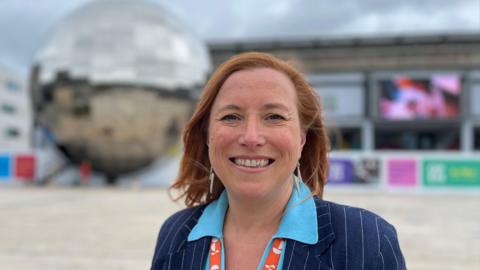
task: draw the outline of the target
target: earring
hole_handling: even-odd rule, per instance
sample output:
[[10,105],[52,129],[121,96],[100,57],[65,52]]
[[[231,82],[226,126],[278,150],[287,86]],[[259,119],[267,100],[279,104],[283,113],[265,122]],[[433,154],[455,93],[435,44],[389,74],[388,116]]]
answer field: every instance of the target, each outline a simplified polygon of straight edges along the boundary
[[212,166],[210,169],[209,178],[210,183],[209,190],[209,194],[212,194],[213,192],[213,187],[214,179],[215,175],[214,174]]
[[300,193],[300,181],[302,181],[302,177],[300,171],[300,163],[297,163],[296,172],[296,178],[294,174],[295,187],[299,195]]

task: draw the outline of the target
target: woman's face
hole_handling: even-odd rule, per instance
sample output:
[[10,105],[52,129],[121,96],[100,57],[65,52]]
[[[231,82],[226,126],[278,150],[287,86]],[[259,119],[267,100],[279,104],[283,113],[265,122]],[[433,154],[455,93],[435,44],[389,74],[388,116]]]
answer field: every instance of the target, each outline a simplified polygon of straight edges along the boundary
[[281,72],[268,68],[257,68],[246,70],[238,71],[229,76],[221,88],[215,100],[210,113],[208,133],[209,158],[215,172],[224,185],[229,195],[239,199],[272,198],[280,194],[289,196],[292,185],[292,174],[301,155],[302,148],[305,142],[305,134],[301,131],[297,105],[297,95],[293,84],[287,76]]

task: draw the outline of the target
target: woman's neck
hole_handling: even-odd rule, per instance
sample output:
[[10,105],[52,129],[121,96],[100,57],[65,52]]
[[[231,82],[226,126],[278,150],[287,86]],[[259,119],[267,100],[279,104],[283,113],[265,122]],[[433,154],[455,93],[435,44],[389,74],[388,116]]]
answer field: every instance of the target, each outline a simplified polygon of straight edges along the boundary
[[277,231],[285,208],[288,202],[292,190],[292,186],[288,185],[287,189],[279,194],[279,196],[274,196],[257,200],[248,199],[240,200],[229,196],[229,208],[226,214],[224,226],[224,233],[229,234],[233,233],[236,236],[254,234],[252,235],[265,234],[273,235]]

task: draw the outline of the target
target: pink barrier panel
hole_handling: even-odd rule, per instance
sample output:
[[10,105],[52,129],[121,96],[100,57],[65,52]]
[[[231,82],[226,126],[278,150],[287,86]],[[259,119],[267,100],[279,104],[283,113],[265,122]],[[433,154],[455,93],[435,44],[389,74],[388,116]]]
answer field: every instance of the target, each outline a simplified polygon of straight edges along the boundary
[[389,159],[387,162],[387,178],[389,186],[413,187],[417,185],[418,181],[417,180],[417,168],[418,168],[416,159]]

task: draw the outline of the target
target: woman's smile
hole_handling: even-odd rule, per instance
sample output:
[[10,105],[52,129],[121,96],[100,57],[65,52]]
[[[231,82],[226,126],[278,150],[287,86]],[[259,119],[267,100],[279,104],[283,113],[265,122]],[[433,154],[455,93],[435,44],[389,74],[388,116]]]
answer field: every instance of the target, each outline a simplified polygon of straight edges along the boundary
[[233,164],[235,166],[240,170],[244,172],[251,173],[257,173],[265,171],[275,160],[271,158],[264,156],[240,156],[236,157],[229,158],[229,159]]

